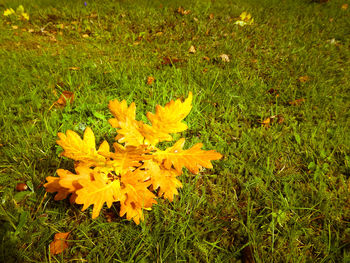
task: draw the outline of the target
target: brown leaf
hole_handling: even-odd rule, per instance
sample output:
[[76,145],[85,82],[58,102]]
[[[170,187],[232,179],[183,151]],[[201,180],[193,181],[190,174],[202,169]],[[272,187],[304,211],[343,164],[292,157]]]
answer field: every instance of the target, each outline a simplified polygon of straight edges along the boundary
[[310,77],[309,79],[309,76],[305,76],[307,75],[299,77],[299,79],[298,79],[301,83],[305,83],[305,82],[309,81]]
[[210,58],[206,56],[205,57],[204,55],[203,60],[210,61]]
[[18,183],[16,186],[16,190],[19,191],[25,191],[29,188],[28,187],[25,183]]
[[347,4],[343,4],[341,7],[341,9],[346,10],[347,9],[349,5]]
[[74,98],[74,93],[69,91],[63,91],[61,95],[57,101],[56,100],[55,104],[61,107],[65,107],[67,103],[67,99],[71,105],[72,102],[73,104]]
[[192,44],[189,49],[189,53],[193,53],[192,54],[196,53],[196,50],[194,46]]
[[50,244],[50,253],[53,255],[61,253],[67,248],[68,248],[68,242],[66,241],[70,233],[71,232],[66,232],[68,233],[56,233],[54,237],[54,239]]
[[164,65],[168,65],[172,66],[172,64],[179,62],[180,62],[180,59],[174,57],[174,58],[167,57],[163,57],[163,60],[161,64]]
[[214,14],[212,13],[209,14],[209,18],[210,20],[214,19]]
[[301,99],[297,99],[293,101],[290,101],[289,104],[293,106],[297,106],[305,102],[305,99],[303,98],[299,98]]
[[156,79],[152,76],[148,76],[147,81],[147,85],[152,85],[155,80]]

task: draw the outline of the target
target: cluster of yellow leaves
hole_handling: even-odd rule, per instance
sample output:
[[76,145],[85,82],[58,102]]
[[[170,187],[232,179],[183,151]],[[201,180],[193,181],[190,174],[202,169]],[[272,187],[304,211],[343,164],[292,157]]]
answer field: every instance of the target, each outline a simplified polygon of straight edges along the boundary
[[120,202],[120,216],[126,215],[126,219],[133,220],[137,225],[143,218],[143,209],[151,209],[152,205],[156,203],[156,195],[172,201],[182,184],[177,178],[182,172],[182,168],[186,167],[190,172],[197,174],[201,168],[212,168],[211,161],[221,159],[221,154],[213,150],[204,151],[200,142],[196,144],[191,148],[184,151],[183,147],[185,142],[184,138],[179,139],[173,146],[163,150],[156,147],[159,142],[173,140],[171,133],[178,133],[187,129],[187,125],[181,121],[189,114],[192,107],[192,93],[189,93],[188,98],[182,102],[181,100],[171,101],[164,106],[157,105],[155,114],[148,112],[147,117],[151,125],[136,120],[136,107],[134,102],[128,106],[125,100],[121,101],[115,100],[109,102],[109,109],[115,117],[108,121],[117,131],[116,141],[113,145],[113,152],[106,140],[96,150],[95,137],[90,127],[86,129],[82,138],[70,129],[65,133],[59,133],[57,142],[64,150],[62,155],[75,161],[75,173],[62,169],[57,170],[58,177],[49,176],[45,185],[46,191],[51,193],[56,192],[55,200],[62,200],[70,195],[70,202],[83,205],[83,211],[93,204],[92,218],[97,218],[105,202],[109,208],[115,202]]
[[250,25],[253,24],[254,20],[251,16],[251,14],[246,12],[242,12],[239,18],[235,23],[236,24],[240,26]]
[[5,10],[3,14],[5,16],[13,16],[17,17],[17,19],[25,20],[29,20],[29,14],[24,12],[24,7],[21,5],[19,5],[15,11],[11,8]]

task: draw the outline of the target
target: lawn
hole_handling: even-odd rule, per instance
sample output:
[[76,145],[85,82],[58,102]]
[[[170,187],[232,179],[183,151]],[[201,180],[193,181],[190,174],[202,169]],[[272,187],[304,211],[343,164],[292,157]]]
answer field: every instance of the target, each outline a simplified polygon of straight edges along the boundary
[[[335,262],[350,262],[350,9],[348,0],[332,0],[322,3],[305,0],[232,0],[170,1],[150,0],[98,1],[0,0],[0,262]],[[56,144],[57,133],[72,130],[81,135],[87,126],[93,130],[98,144],[106,139],[111,146],[117,131],[107,122],[113,116],[108,109],[108,101],[116,99],[136,103],[138,120],[147,121],[145,114],[172,100],[187,98],[189,91],[193,93],[192,109],[185,121],[189,128],[173,138],[186,137],[185,149],[201,141],[205,150],[216,150],[224,156],[213,163],[213,169],[202,169],[199,174],[191,174],[186,168],[179,178],[183,185],[173,202],[159,198],[151,210],[144,210],[145,220],[138,225],[120,215],[118,202],[110,208],[104,206],[98,218],[91,219],[92,207],[82,212],[82,206],[65,200],[55,202],[53,193],[46,193],[44,186],[47,176],[57,176],[56,170],[60,168],[74,171],[73,161],[61,156],[62,148]],[[50,245],[56,233],[69,233],[68,247],[60,254],[50,254]],[[56,102],[65,90],[74,93],[74,101],[62,107]],[[243,11],[251,14],[253,19],[243,26],[236,23]],[[9,8],[16,10],[21,4],[29,20],[19,13],[4,16],[4,11]],[[166,148],[174,142],[161,145]]]

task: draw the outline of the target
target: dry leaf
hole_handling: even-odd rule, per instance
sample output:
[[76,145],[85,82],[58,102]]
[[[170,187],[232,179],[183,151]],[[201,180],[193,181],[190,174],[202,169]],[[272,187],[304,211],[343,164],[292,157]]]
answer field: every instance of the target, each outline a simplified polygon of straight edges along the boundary
[[348,6],[348,4],[343,4],[341,7],[341,9],[345,10],[348,9],[349,4]]
[[189,49],[189,53],[193,53],[192,54],[196,53],[196,50],[194,46],[192,44]]
[[54,237],[54,239],[50,244],[50,253],[53,255],[61,253],[67,248],[68,248],[68,242],[66,241],[70,233],[71,232],[66,232],[68,233],[56,233]]
[[164,65],[168,65],[172,66],[172,64],[180,62],[181,60],[177,58],[173,57],[174,58],[168,57],[163,57],[163,60],[161,64]]
[[204,55],[203,60],[210,61],[210,58],[206,56],[205,57]]
[[230,62],[229,56],[226,54],[221,54],[219,57],[221,58],[223,62]]
[[152,76],[148,76],[147,81],[147,85],[152,85],[155,80],[156,79]]
[[85,38],[89,38],[89,35],[87,34],[83,34],[82,37]]
[[12,28],[13,29],[18,29],[18,26],[17,25],[13,25]]
[[307,75],[303,76],[302,76],[297,79],[302,83],[306,83],[305,82],[309,81],[310,77],[309,79],[309,76],[305,76]]
[[77,70],[80,70],[80,67],[70,67],[67,69],[75,71]]
[[182,15],[186,15],[190,14],[191,11],[190,10],[186,10],[182,7],[180,6],[177,10],[176,12]]
[[271,119],[269,116],[268,118],[267,118],[261,122],[262,126],[268,128],[270,127]]
[[289,104],[295,106],[299,105],[305,102],[305,99],[303,98],[299,98],[301,99],[297,99],[293,101],[290,101]]
[[214,14],[212,13],[209,14],[209,18],[210,20],[214,19]]
[[72,104],[74,100],[74,93],[69,91],[63,91],[61,95],[57,101],[56,100],[55,104],[61,107],[65,107],[67,103],[68,100],[70,104]]
[[29,188],[28,187],[25,183],[18,183],[16,186],[16,190],[19,191],[25,191]]

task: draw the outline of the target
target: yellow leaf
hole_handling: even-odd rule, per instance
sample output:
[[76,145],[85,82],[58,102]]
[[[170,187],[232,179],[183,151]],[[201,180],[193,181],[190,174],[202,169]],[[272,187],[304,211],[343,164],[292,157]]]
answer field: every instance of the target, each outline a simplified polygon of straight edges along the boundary
[[73,131],[69,130],[65,133],[58,133],[58,137],[61,139],[56,141],[65,151],[60,155],[67,157],[76,161],[81,161],[85,163],[90,166],[95,165],[100,162],[104,162],[105,158],[97,153],[95,146],[95,137],[92,130],[88,126],[85,130],[83,140],[82,140],[78,134]]
[[25,13],[22,13],[21,16],[22,19],[25,20],[29,20],[29,14]]
[[155,195],[148,189],[150,182],[144,182],[143,173],[133,172],[134,173],[129,173],[121,177],[122,188],[122,192],[125,196],[125,200],[120,202],[121,206],[120,211],[120,215],[121,217],[126,214],[126,218],[129,220],[133,219],[136,224],[139,224],[140,220],[144,220],[142,209],[151,209],[152,205],[157,203],[155,199]]
[[175,101],[172,100],[163,107],[159,105],[156,106],[156,113],[154,114],[150,112],[147,113],[147,117],[152,124],[152,128],[158,132],[167,133],[174,133],[181,132],[187,129],[187,125],[181,121],[188,115],[192,108],[192,92],[190,92],[188,97],[183,103],[179,98]]
[[158,196],[160,197],[162,196],[172,202],[175,195],[179,194],[178,193],[177,188],[181,188],[182,184],[176,177],[180,175],[180,173],[173,169],[166,169],[157,163],[150,160],[145,162],[141,169],[144,169],[145,176],[151,183],[154,191],[158,189]]
[[116,173],[125,174],[126,172],[135,170],[135,168],[141,165],[140,161],[143,161],[151,158],[151,155],[145,155],[150,151],[146,149],[146,146],[138,146],[140,147],[132,146],[127,146],[125,147],[118,143],[114,143],[113,146],[115,150],[115,153],[107,152],[109,153],[101,153],[102,155],[112,159],[109,161],[107,161],[107,165],[113,168]]
[[8,16],[16,13],[15,12],[12,8],[8,8],[10,9],[6,9],[3,14],[4,16]]
[[185,150],[182,149],[185,143],[185,139],[181,138],[172,147],[168,148],[164,151],[160,151],[154,154],[157,160],[163,162],[165,168],[169,169],[173,166],[180,174],[183,166],[185,167],[195,174],[199,173],[199,169],[203,167],[208,168],[212,168],[211,160],[219,160],[222,156],[221,154],[213,150],[207,151],[201,149],[202,143],[195,144],[192,148]]
[[93,205],[92,219],[97,218],[105,202],[108,208],[110,208],[113,202],[120,201],[121,199],[120,182],[115,175],[111,174],[106,174],[98,172],[91,170],[90,177],[86,178],[79,179],[78,181],[82,188],[76,191],[77,196],[75,202],[78,204],[83,204],[82,211],[86,210],[90,205]]

